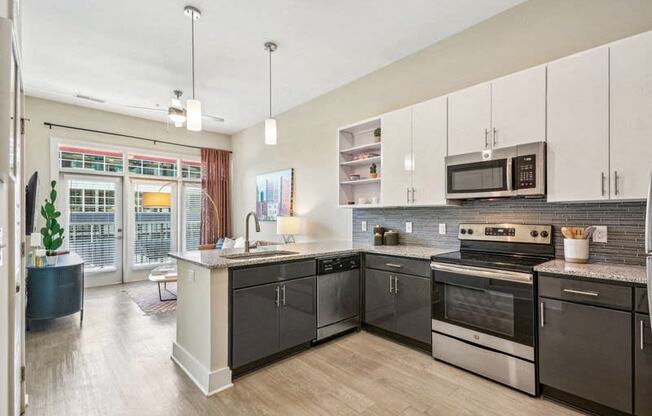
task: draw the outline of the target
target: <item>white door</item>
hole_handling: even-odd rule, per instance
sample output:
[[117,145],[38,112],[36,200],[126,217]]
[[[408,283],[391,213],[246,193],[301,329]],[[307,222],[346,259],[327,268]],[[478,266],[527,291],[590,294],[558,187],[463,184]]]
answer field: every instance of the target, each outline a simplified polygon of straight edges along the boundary
[[442,205],[446,203],[445,195],[446,191],[446,174],[445,159],[447,151],[447,97],[439,97],[413,106],[413,127],[412,148],[413,158],[412,189],[412,205]]
[[381,186],[383,205],[388,206],[400,206],[409,204],[409,194],[412,183],[412,173],[409,165],[412,155],[412,108],[408,107],[382,115],[382,175]]
[[72,252],[76,252],[84,259],[85,287],[99,286],[123,282],[123,258],[122,185],[121,178],[113,177],[86,175],[74,175],[62,174],[63,197],[57,205],[64,215],[66,232],[66,246]]
[[492,121],[491,142],[493,148],[511,146],[519,144],[541,141],[546,141],[546,66],[539,66],[504,77],[493,82],[491,94],[492,98]]
[[609,49],[605,47],[586,52],[553,62],[548,65],[548,88],[547,191],[548,201],[555,202],[609,200]]
[[490,147],[489,134],[491,123],[491,86],[488,82],[452,93],[448,97],[448,145],[449,155],[454,155],[481,151]]
[[652,159],[652,31],[614,43],[610,48],[610,94],[611,130],[610,150],[612,182],[611,199],[642,199],[646,197],[650,166]]

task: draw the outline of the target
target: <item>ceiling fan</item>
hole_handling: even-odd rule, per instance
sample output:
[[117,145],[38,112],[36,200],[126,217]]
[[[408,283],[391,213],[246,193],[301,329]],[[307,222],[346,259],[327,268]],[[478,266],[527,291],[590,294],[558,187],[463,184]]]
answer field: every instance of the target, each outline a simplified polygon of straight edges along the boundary
[[[183,127],[183,126],[187,119],[187,115],[186,110],[183,106],[181,99],[183,92],[176,88],[173,92],[173,96],[171,99],[171,105],[167,109],[161,108],[127,105],[125,107],[144,110],[162,112],[167,112],[168,118],[176,127]],[[202,113],[202,118],[209,119],[218,122],[225,122],[224,118],[208,114]]]

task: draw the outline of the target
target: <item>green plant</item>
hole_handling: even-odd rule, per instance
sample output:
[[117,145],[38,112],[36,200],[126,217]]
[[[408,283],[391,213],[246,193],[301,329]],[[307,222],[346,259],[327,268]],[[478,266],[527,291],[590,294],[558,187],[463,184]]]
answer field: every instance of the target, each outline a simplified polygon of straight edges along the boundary
[[370,174],[376,174],[377,172],[377,167],[375,163],[372,163],[370,167]]
[[57,218],[61,217],[61,212],[56,209],[55,202],[57,197],[56,186],[56,181],[51,181],[50,200],[45,199],[45,204],[41,206],[41,214],[45,220],[45,226],[41,228],[41,233],[44,247],[47,255],[54,255],[57,249],[60,248],[63,243],[64,237],[63,238],[64,231],[63,227],[58,223]]
[[374,136],[376,137],[380,137],[381,135],[381,128],[376,128],[374,131]]

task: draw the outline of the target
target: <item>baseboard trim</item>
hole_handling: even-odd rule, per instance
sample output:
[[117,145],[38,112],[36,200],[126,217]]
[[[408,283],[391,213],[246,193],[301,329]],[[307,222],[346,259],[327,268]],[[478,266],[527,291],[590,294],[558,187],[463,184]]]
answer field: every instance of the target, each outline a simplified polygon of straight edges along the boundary
[[173,362],[180,367],[201,391],[206,397],[211,396],[227,389],[233,386],[231,369],[226,367],[212,371],[208,370],[189,353],[185,348],[174,342],[171,358]]

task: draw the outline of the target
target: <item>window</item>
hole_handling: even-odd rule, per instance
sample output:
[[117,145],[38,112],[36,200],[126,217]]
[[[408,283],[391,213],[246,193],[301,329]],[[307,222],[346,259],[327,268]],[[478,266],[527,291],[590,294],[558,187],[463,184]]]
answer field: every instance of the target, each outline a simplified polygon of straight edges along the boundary
[[175,159],[155,156],[137,155],[129,155],[128,167],[129,172],[142,175],[148,175],[164,177],[177,177],[177,160]]
[[163,263],[169,260],[167,255],[171,250],[172,233],[171,212],[171,208],[147,208],[142,206],[143,193],[148,192],[171,192],[171,186],[166,184],[162,189],[160,185],[154,184],[136,183],[134,199],[135,221],[134,265],[147,265]]
[[69,187],[69,208],[70,214],[68,235],[70,250],[79,254],[84,260],[86,269],[101,269],[109,267],[115,267],[116,258],[115,199],[115,183],[72,180]]
[[59,146],[59,164],[61,168],[70,169],[78,169],[118,173],[123,172],[123,154],[119,152],[104,151],[91,149],[67,146]]
[[194,250],[198,249],[200,242],[201,212],[202,195],[201,190],[198,186],[186,185],[184,187],[184,208],[185,250]]
[[201,179],[201,164],[199,161],[189,160],[181,160],[182,178],[197,179]]

